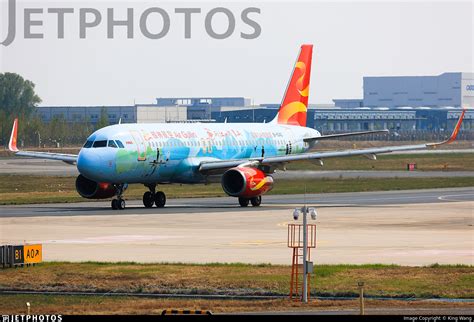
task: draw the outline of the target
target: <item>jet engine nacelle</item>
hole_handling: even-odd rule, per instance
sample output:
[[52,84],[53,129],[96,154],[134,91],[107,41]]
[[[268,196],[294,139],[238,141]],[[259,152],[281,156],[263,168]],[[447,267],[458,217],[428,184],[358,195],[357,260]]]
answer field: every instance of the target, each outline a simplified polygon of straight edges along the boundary
[[79,175],[76,180],[76,189],[79,194],[84,198],[91,199],[105,199],[113,197],[116,195],[116,188],[112,184],[108,183],[98,183],[87,178],[82,175]]
[[244,167],[237,167],[227,170],[222,177],[221,182],[223,189],[229,196],[250,198],[260,196],[270,191],[273,187],[273,179],[271,176],[267,176],[264,172],[256,168]]

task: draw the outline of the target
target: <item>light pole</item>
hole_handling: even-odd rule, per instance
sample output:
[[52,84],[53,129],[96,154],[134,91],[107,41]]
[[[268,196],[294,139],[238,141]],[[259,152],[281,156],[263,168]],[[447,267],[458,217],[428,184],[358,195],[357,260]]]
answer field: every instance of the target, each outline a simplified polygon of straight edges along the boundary
[[307,252],[308,248],[307,233],[307,216],[308,212],[310,213],[312,220],[316,220],[317,214],[315,208],[308,208],[306,205],[299,209],[295,208],[293,215],[294,220],[298,220],[299,214],[302,213],[303,215],[303,287],[302,302],[307,303],[308,301],[308,271]]

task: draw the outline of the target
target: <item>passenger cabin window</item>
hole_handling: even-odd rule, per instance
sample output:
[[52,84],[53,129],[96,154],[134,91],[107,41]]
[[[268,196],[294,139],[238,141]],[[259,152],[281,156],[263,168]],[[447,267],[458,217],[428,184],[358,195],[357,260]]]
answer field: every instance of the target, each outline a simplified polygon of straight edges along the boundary
[[106,147],[107,145],[107,140],[102,140],[98,141],[95,141],[93,145],[93,148],[97,148]]
[[119,140],[117,140],[115,141],[118,147],[120,148],[124,148],[124,147],[123,143]]
[[93,144],[93,141],[86,141],[86,142],[83,147],[86,148],[91,148]]
[[117,148],[117,146],[115,142],[116,141],[110,140],[108,142],[108,147],[115,148]]

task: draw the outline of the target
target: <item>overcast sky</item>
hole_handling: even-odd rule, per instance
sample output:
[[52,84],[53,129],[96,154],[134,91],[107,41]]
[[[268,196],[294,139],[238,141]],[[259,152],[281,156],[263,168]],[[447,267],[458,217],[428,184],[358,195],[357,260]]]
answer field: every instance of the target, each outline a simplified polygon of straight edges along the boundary
[[[362,98],[362,76],[397,75],[435,75],[445,72],[473,72],[473,41],[474,37],[473,2],[432,1],[414,2],[332,2],[227,2],[197,1],[190,2],[138,1],[131,2],[101,1],[89,2],[67,1],[17,1],[18,28],[16,40],[8,47],[0,46],[0,72],[16,72],[34,82],[44,105],[127,105],[136,103],[153,103],[156,97],[201,96],[244,96],[253,99],[255,104],[280,102],[300,45],[304,43],[313,43],[314,47],[310,103],[331,103],[333,98]],[[23,39],[23,11],[24,7],[45,9],[56,7],[76,8],[74,14],[66,15],[65,27],[65,39],[57,40],[57,17],[46,13],[33,16],[44,21],[43,26],[32,27],[32,31],[44,33],[44,39]],[[157,6],[167,10],[171,20],[169,33],[161,40],[149,40],[141,34],[138,21],[143,10]],[[209,10],[220,6],[228,8],[236,15],[236,29],[232,36],[223,40],[212,39],[205,31],[204,20]],[[116,27],[115,39],[106,39],[107,7],[114,7],[117,17],[125,17],[126,8],[133,8],[135,20],[135,39],[127,39],[124,27]],[[92,7],[101,11],[103,20],[100,26],[89,31],[86,40],[79,40],[79,7]],[[241,39],[240,32],[251,33],[252,29],[241,21],[240,12],[247,7],[259,7],[262,13],[249,15],[262,27],[261,36],[252,40]],[[184,15],[174,13],[175,8],[202,8],[202,13],[193,15],[192,22],[191,39],[184,39]],[[0,41],[6,38],[7,0],[1,0]],[[216,32],[222,32],[226,26],[225,17],[216,15],[214,25]],[[150,29],[157,30],[161,27],[161,21],[150,25]]]

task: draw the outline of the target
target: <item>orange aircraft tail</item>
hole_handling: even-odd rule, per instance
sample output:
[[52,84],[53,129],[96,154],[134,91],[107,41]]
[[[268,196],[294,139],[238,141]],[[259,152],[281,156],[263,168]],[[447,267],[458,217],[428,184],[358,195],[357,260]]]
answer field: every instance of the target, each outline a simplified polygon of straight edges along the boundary
[[300,52],[285,93],[283,100],[276,118],[275,119],[278,124],[284,124],[306,126],[310,79],[311,70],[312,54],[313,45],[305,45],[307,44],[301,46]]
[[14,122],[10,139],[8,147],[11,152],[18,152],[17,144],[18,126],[18,118],[15,118]]

